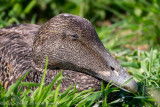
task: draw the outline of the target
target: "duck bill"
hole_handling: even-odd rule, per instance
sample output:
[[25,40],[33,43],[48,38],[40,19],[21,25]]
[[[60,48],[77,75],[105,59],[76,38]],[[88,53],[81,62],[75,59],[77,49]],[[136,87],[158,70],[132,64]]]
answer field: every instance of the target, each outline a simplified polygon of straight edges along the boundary
[[106,81],[107,82],[114,83],[114,85],[124,90],[125,91],[129,92],[129,91],[133,92],[137,92],[138,87],[136,82],[133,78],[133,77],[130,76],[127,72],[123,71],[122,70],[121,74],[114,70],[112,71],[103,71],[97,72],[97,77],[101,79]]
[[114,83],[115,85],[120,87],[122,89],[126,91],[137,92],[138,87],[136,82],[124,69],[116,60],[116,59],[112,57],[108,51],[104,48],[103,44],[99,44],[97,43],[96,45],[92,45],[93,49],[98,53],[100,54],[98,55],[102,57],[101,58],[104,62],[104,63],[106,70],[95,72],[97,73],[97,77],[108,82]]
[[116,84],[114,85],[117,86],[125,91],[137,92],[138,87],[136,82],[127,72],[123,71],[123,73],[118,75],[118,74],[114,72],[116,72],[118,71],[113,71],[109,77],[107,77],[106,81]]

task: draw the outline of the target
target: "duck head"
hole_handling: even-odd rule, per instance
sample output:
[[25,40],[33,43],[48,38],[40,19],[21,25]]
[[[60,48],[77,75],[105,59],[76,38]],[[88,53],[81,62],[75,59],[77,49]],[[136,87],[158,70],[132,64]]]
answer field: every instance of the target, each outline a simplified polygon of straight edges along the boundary
[[[34,61],[36,65],[42,68],[43,68],[45,64],[46,56],[48,56],[48,69],[54,69],[58,68],[60,69],[71,70],[85,73],[93,76],[108,82],[112,81],[111,82],[118,86],[120,86],[125,82],[131,78],[131,77],[123,68],[110,54],[105,48],[99,38],[94,28],[90,22],[86,19],[74,15],[68,14],[64,13],[66,14],[60,14],[54,17],[44,24],[39,30],[34,39],[33,47],[33,51]],[[135,92],[137,91],[137,85],[135,81],[136,80],[131,79],[128,83],[123,85],[122,88]]]

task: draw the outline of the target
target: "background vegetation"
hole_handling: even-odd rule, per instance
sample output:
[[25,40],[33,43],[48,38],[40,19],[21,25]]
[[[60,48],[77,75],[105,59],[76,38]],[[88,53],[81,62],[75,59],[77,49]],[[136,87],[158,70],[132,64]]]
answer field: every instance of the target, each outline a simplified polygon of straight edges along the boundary
[[[160,106],[160,47],[160,0],[0,0],[0,27],[4,27],[13,24],[27,23],[31,23],[42,24],[54,16],[61,13],[69,13],[81,16],[88,19],[94,25],[99,36],[105,46],[110,52],[115,57],[120,61],[121,65],[125,67],[133,76],[138,83],[139,87],[138,93],[131,94],[121,91],[116,88],[110,88],[111,84],[106,87],[102,86],[101,91],[94,92],[91,90],[86,90],[82,92],[77,93],[77,90],[73,89],[74,90],[67,89],[69,90],[63,93],[58,93],[59,87],[57,86],[56,90],[48,91],[53,84],[58,81],[58,85],[63,77],[60,73],[55,80],[54,79],[52,84],[46,87],[41,87],[44,85],[42,80],[41,85],[33,83],[23,83],[19,79],[8,91],[1,87],[0,88],[0,105],[7,106],[9,103],[13,106],[17,101],[20,105],[23,102],[29,105],[36,106],[32,104],[39,102],[43,103],[46,106],[50,106],[50,104],[54,104],[56,106],[60,106],[64,105],[71,106],[75,105],[78,106],[89,106],[93,105],[106,106],[126,106],[124,107],[133,106]],[[24,93],[22,90],[18,90],[17,86],[24,86],[22,85],[33,86],[37,86],[37,90],[33,92],[29,88]],[[117,97],[116,97],[111,101],[109,101],[110,97],[107,98],[107,95],[114,92],[114,91],[118,91]],[[30,97],[27,95],[31,95]]]

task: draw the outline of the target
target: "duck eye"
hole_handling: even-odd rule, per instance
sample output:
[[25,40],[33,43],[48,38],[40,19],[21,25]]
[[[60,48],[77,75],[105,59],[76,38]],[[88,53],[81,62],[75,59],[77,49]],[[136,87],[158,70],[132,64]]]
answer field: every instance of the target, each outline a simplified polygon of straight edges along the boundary
[[77,34],[73,34],[72,36],[71,34],[72,39],[76,40],[77,38],[78,40],[78,35]]

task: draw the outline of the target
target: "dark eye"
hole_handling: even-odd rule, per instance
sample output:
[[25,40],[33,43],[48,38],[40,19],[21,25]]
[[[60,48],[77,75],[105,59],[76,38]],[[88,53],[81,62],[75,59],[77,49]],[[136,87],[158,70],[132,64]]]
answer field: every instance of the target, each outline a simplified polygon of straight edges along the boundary
[[77,34],[73,34],[72,36],[71,34],[72,39],[77,40],[78,39],[78,35]]

